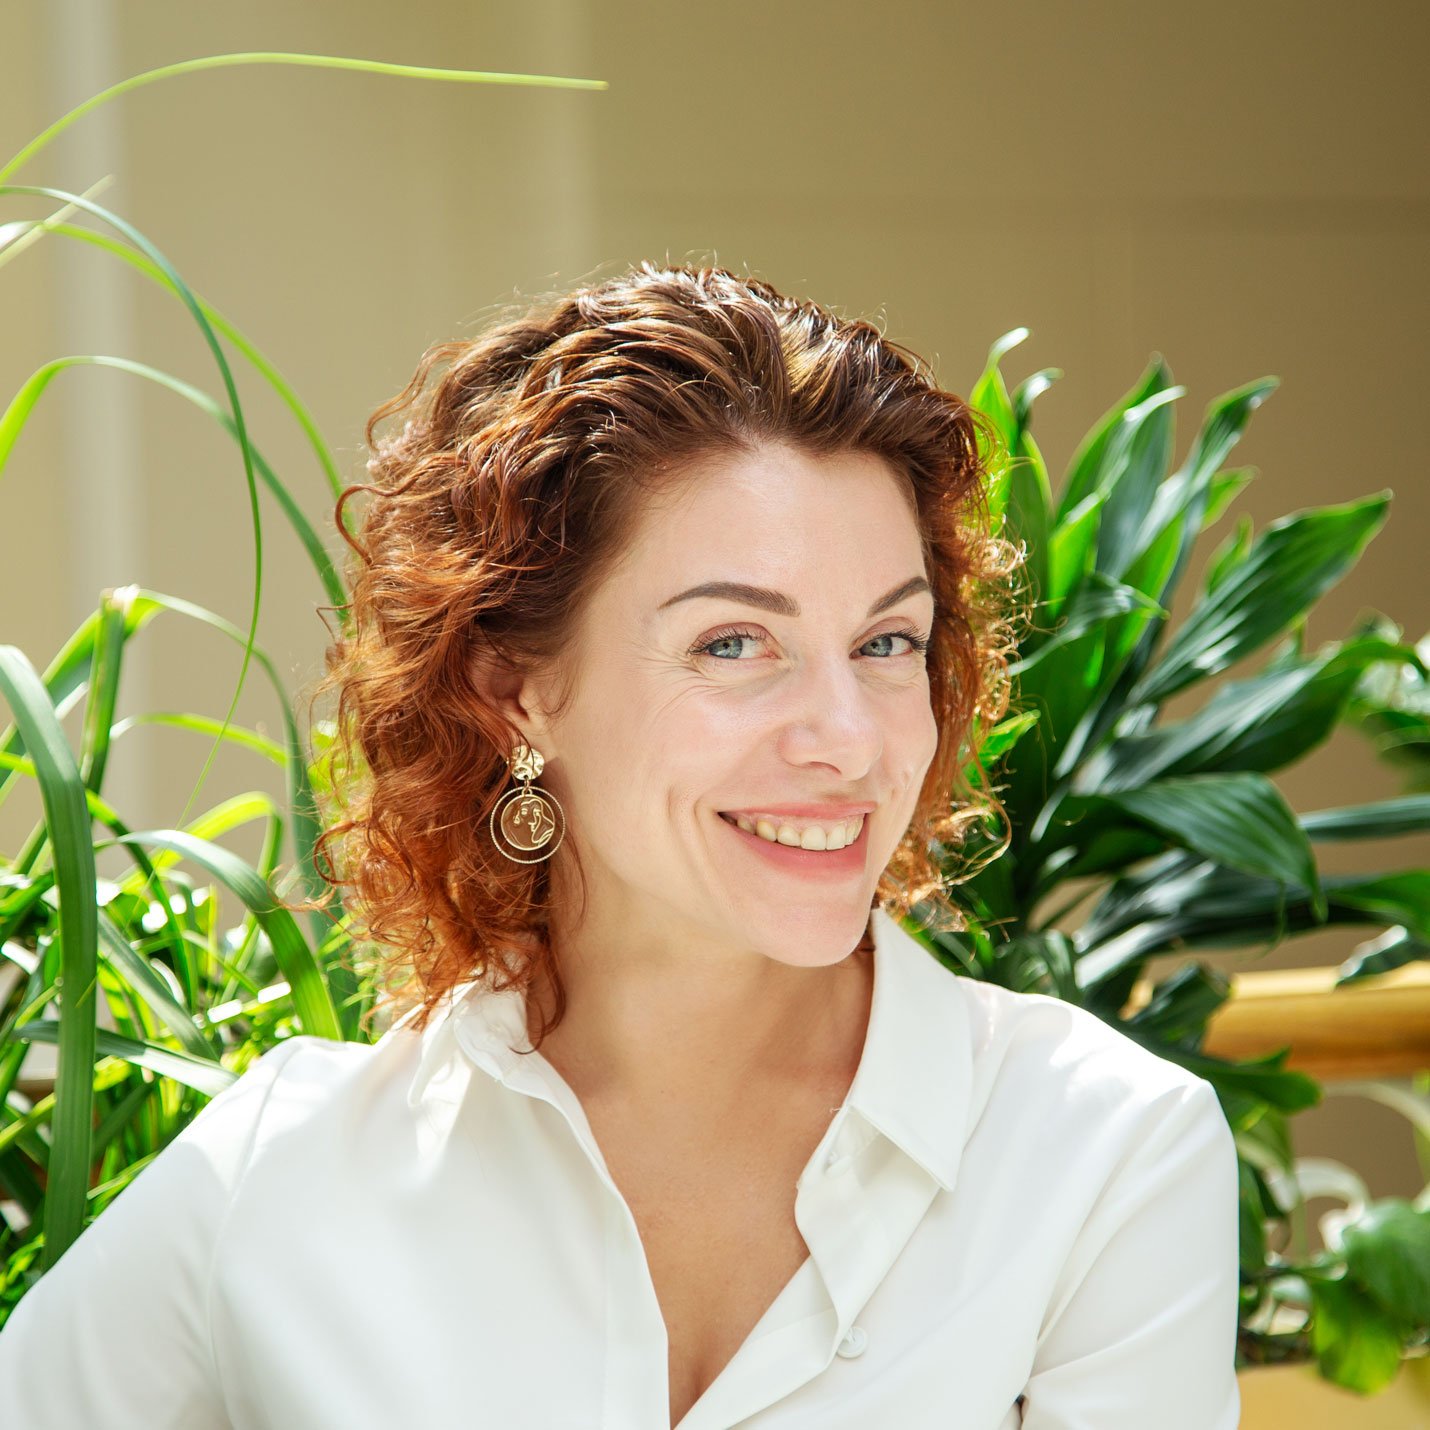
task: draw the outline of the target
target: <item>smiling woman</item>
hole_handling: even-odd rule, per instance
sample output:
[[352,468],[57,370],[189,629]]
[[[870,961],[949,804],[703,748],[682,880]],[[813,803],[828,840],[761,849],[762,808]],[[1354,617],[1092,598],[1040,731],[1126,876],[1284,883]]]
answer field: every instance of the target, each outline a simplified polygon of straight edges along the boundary
[[1007,708],[1015,552],[989,526],[980,435],[996,448],[992,427],[878,331],[724,270],[644,265],[425,354],[409,387],[372,416],[371,503],[355,538],[351,635],[334,643],[324,689],[338,691],[334,886],[379,956],[392,1024],[371,1047],[290,1038],[209,1104],[24,1299],[0,1338],[0,1416],[4,1425],[177,1427],[601,1426],[616,1430],[915,1430],[956,1424],[970,1430],[1233,1430],[1238,1163],[1213,1089],[1072,1004],[954,975],[911,934],[913,919],[959,923],[944,890],[967,825],[1002,813],[976,763],[980,738]]
[[[368,422],[373,483],[350,490],[373,498],[355,542],[351,638],[336,641],[319,695],[340,692],[339,757],[363,775],[333,780],[351,816],[325,834],[386,970],[392,1008],[421,1028],[449,991],[475,973],[530,991],[534,1047],[566,1017],[577,921],[581,950],[684,947],[697,967],[757,948],[776,961],[837,961],[861,940],[872,902],[943,928],[962,926],[930,849],[955,862],[962,829],[1002,811],[995,795],[967,775],[984,731],[1006,710],[1019,553],[989,528],[985,460],[999,445],[992,423],[931,380],[919,359],[877,331],[720,268],[661,267],[647,262],[606,282],[528,306],[474,339],[429,348],[410,383]],[[719,812],[842,804],[868,805],[867,860],[835,899],[824,875],[771,887],[770,869],[714,823]],[[550,858],[515,859],[487,835],[491,812],[510,791],[510,756],[524,742],[545,760],[545,790],[568,831]]]

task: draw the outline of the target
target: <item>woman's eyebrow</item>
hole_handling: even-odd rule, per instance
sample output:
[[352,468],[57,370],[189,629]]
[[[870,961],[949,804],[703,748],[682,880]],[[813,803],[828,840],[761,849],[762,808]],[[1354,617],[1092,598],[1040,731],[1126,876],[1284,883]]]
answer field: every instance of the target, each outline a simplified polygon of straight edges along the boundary
[[[664,601],[657,609],[663,610],[681,601],[698,598],[718,598],[751,605],[785,616],[798,617],[801,609],[791,597],[770,589],[733,581],[708,581],[690,588]],[[867,616],[873,617],[909,596],[923,592],[931,592],[930,583],[922,576],[915,576],[893,588],[871,606]]]

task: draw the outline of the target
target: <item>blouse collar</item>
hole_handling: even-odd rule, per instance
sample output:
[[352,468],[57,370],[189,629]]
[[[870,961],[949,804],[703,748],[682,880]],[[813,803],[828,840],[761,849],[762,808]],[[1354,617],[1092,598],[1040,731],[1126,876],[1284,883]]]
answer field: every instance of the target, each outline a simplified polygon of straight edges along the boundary
[[[921,1166],[946,1190],[953,1187],[967,1130],[972,1078],[972,1035],[959,978],[881,906],[870,911],[875,980],[863,1053],[845,1102],[871,1129],[864,1140],[883,1135]],[[420,1035],[421,1048],[407,1101],[434,1122],[448,1123],[466,1095],[474,1068],[500,1081],[564,1105],[571,1097],[544,1059],[517,1051],[530,1048],[525,1025],[525,995],[518,989],[491,991],[481,979],[457,986]],[[385,1042],[405,1026],[404,1017],[383,1036]]]

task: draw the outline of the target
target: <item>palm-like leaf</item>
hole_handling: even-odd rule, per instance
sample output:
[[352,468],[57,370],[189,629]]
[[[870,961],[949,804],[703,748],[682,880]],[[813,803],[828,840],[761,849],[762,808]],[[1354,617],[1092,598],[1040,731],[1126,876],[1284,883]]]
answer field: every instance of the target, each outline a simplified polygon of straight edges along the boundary
[[[1200,949],[1262,947],[1332,924],[1373,925],[1384,931],[1348,958],[1341,981],[1359,981],[1430,952],[1430,871],[1413,867],[1357,877],[1321,873],[1312,846],[1332,840],[1393,837],[1430,828],[1430,799],[1425,794],[1297,815],[1270,777],[1317,747],[1345,720],[1366,728],[1424,791],[1430,723],[1425,659],[1390,620],[1375,615],[1343,639],[1307,653],[1302,638],[1307,612],[1349,571],[1386,519],[1391,492],[1292,513],[1255,534],[1245,517],[1210,556],[1188,617],[1171,631],[1168,617],[1197,540],[1248,483],[1248,471],[1221,467],[1253,412],[1278,384],[1265,377],[1211,403],[1182,466],[1171,471],[1174,402],[1181,394],[1160,357],[1082,441],[1056,494],[1029,430],[1032,402],[1056,373],[1038,372],[1010,396],[998,364],[1028,334],[1020,328],[996,342],[970,400],[992,418],[1007,449],[994,460],[994,507],[1008,536],[1024,541],[1032,626],[1013,665],[1015,714],[994,732],[984,754],[1013,830],[1007,853],[969,878],[953,877],[965,854],[973,868],[995,831],[973,827],[966,850],[941,852],[969,927],[960,933],[919,933],[950,965],[970,975],[1076,1002],[1215,1084],[1242,1151],[1244,1320],[1240,1351],[1247,1360],[1315,1354],[1325,1375],[1361,1390],[1375,1389],[1430,1329],[1421,1282],[1408,1288],[1385,1272],[1401,1249],[1430,1237],[1430,1205],[1367,1216],[1355,1243],[1362,1281],[1335,1288],[1347,1262],[1335,1257],[1292,1267],[1267,1248],[1266,1225],[1287,1218],[1265,1175],[1292,1165],[1285,1116],[1320,1100],[1315,1080],[1284,1068],[1286,1054],[1235,1065],[1202,1052],[1208,1021],[1229,995],[1229,979],[1215,968],[1189,960],[1158,983],[1135,1013],[1128,1002],[1153,956]],[[1272,1280],[1296,1275],[1315,1318],[1295,1346],[1256,1328]],[[1190,716],[1166,718],[1166,701],[1227,673]],[[1231,678],[1231,666],[1264,655],[1259,667]],[[1355,1336],[1370,1337],[1363,1354],[1349,1350]]]

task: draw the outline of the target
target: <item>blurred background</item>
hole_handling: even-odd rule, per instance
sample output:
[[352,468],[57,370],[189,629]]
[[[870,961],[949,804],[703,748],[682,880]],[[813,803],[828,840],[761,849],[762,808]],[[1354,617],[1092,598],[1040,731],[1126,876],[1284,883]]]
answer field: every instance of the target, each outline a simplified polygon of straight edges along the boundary
[[[941,385],[968,394],[995,339],[1021,325],[1032,335],[1002,362],[1010,386],[1043,366],[1065,374],[1036,404],[1033,428],[1057,488],[1076,444],[1160,352],[1187,393],[1177,404],[1179,462],[1210,400],[1267,373],[1282,380],[1229,460],[1261,472],[1235,507],[1263,525],[1296,509],[1394,490],[1389,519],[1358,566],[1311,614],[1309,644],[1341,637],[1368,607],[1424,634],[1428,493],[1413,419],[1427,363],[1427,101],[1423,75],[1430,7],[1408,0],[1355,9],[1324,3],[1081,4],[668,4],[548,0],[214,6],[84,0],[0,0],[7,62],[0,92],[0,153],[8,157],[76,103],[140,71],[206,54],[275,49],[438,66],[604,79],[607,91],[542,90],[439,82],[291,66],[240,66],[170,79],[105,104],[10,179],[90,194],[153,240],[190,284],[265,352],[309,405],[350,482],[365,479],[362,427],[373,407],[403,387],[428,344],[474,334],[504,305],[606,275],[641,258],[721,262],[880,327],[930,360]],[[68,368],[47,390],[8,463],[0,512],[0,635],[42,670],[108,587],[135,583],[199,603],[246,630],[256,577],[249,500],[238,446],[205,415],[167,390],[109,367]],[[48,238],[0,271],[0,392],[6,402],[42,363],[73,352],[125,355],[223,396],[215,365],[187,311],[171,296],[91,245]],[[166,616],[129,648],[120,711],[228,710],[243,650],[195,624]],[[296,694],[320,675],[327,638],[313,569],[265,494],[261,643]],[[1423,1185],[1403,1118],[1376,1103],[1331,1097],[1295,1122],[1299,1154],[1335,1156],[1361,1170],[1373,1195],[1413,1195]],[[139,725],[117,741],[105,793],[135,829],[172,825],[189,800],[212,742]],[[261,381],[237,372],[251,437],[341,556],[327,485],[301,432]],[[1298,810],[1389,797],[1402,788],[1361,737],[1344,732],[1276,780]],[[1339,964],[1364,932],[1332,928],[1273,949],[1205,955],[1228,970]],[[226,747],[192,807],[256,786],[283,795],[278,769]],[[1324,868],[1347,871],[1430,863],[1424,840],[1319,850]],[[280,735],[273,694],[251,666],[234,720]],[[39,810],[18,796],[0,814],[0,840],[18,844]],[[0,221],[52,212],[49,199],[8,197]],[[1228,528],[1224,518],[1193,557],[1193,570]]]

